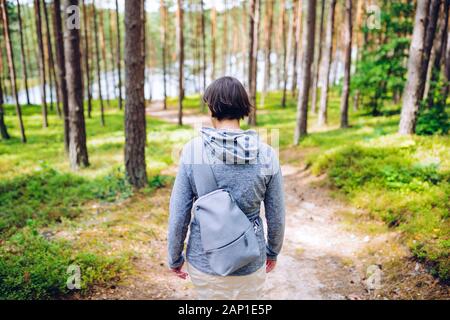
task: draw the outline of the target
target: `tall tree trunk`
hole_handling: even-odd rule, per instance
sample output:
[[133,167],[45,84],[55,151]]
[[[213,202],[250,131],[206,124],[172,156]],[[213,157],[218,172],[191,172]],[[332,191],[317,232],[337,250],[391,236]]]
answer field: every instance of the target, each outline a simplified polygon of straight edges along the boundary
[[65,63],[64,48],[64,41],[62,25],[61,14],[61,4],[60,0],[54,0],[53,7],[54,36],[56,45],[56,65],[59,81],[59,94],[61,98],[62,104],[62,109],[64,125],[64,133],[65,149],[67,153],[69,153],[70,135],[69,113],[68,104],[68,95],[66,77]]
[[24,31],[22,23],[21,6],[19,0],[16,0],[17,6],[17,10],[19,26],[20,41],[21,57],[22,71],[22,75],[24,82],[26,97],[28,106],[30,104],[30,100],[28,84],[27,66],[27,62],[25,53],[24,42]]
[[21,107],[19,103],[18,94],[18,90],[16,82],[16,73],[15,68],[13,51],[11,39],[10,37],[9,20],[7,9],[7,5],[6,0],[0,0],[1,12],[2,16],[4,36],[7,56],[8,63],[12,90],[15,101],[16,108],[16,112],[18,117],[21,134],[21,139],[23,143],[27,142],[22,117]]
[[325,36],[325,45],[323,53],[323,63],[321,67],[322,76],[321,74],[322,85],[320,99],[320,104],[318,118],[318,124],[322,126],[327,123],[328,92],[329,87],[329,83],[331,64],[331,59],[333,48],[333,40],[334,26],[335,14],[336,0],[331,0],[330,5],[328,19]]
[[418,1],[415,16],[414,28],[410,46],[408,63],[407,80],[404,91],[399,128],[399,134],[414,134],[420,103],[421,102],[424,88],[424,79],[420,79],[423,74],[424,56],[427,54],[425,37],[427,29],[428,16],[430,8],[430,4],[433,0],[424,0]]
[[347,128],[349,125],[348,119],[349,97],[350,89],[351,67],[352,36],[352,0],[345,0],[345,19],[344,26],[345,24],[344,35],[344,75],[343,88],[341,97],[340,112],[340,124],[341,128]]
[[184,29],[183,22],[183,0],[177,0],[177,10],[176,14],[177,18],[176,30],[177,40],[177,54],[179,66],[178,69],[178,96],[179,94],[178,101],[178,124],[182,125],[183,106],[184,92],[184,42],[183,27]]
[[144,63],[142,35],[143,30],[142,0],[127,0],[125,3],[125,88],[126,92],[125,117],[125,164],[128,180],[134,186],[139,188],[144,187],[147,183],[146,165],[145,156],[146,130],[144,91],[144,74],[145,72]]
[[284,107],[286,106],[286,100],[287,80],[288,76],[287,75],[287,47],[286,24],[286,5],[285,0],[282,0],[280,5],[281,7],[281,11],[280,15],[281,23],[280,23],[282,43],[282,68],[283,76],[282,99],[281,104],[283,108]]
[[38,43],[39,57],[39,68],[41,80],[41,89],[42,109],[43,123],[43,127],[48,127],[47,111],[46,90],[46,80],[45,61],[45,57],[43,39],[42,29],[41,6],[41,1],[37,0],[34,0],[34,4],[36,24],[37,39]]
[[270,62],[271,51],[273,23],[273,16],[274,0],[268,0],[266,4],[266,12],[265,35],[265,52],[264,75],[264,79],[261,97],[260,105],[264,105],[265,101],[266,94],[270,84],[271,60]]
[[229,53],[229,49],[228,48],[229,44],[228,37],[228,16],[227,1],[223,0],[224,8],[222,15],[223,21],[222,36],[223,34],[222,47],[222,75],[226,75],[227,73],[227,61]]
[[[432,52],[432,57],[430,60],[429,73],[429,83],[428,90],[424,95],[427,99],[427,105],[429,109],[434,105],[435,99],[434,99],[437,87],[437,82],[439,81],[441,69],[441,62],[442,58],[445,54],[446,47],[448,34],[448,28],[449,8],[450,2],[449,0],[445,0],[441,7],[441,11],[439,15],[438,30],[434,42]],[[438,98],[441,100],[443,98]]]
[[250,13],[249,36],[249,73],[249,80],[250,102],[252,106],[248,119],[248,124],[254,126],[257,124],[256,117],[256,99],[257,77],[257,62],[258,40],[259,19],[260,5],[260,0],[250,0]]
[[422,61],[420,72],[420,76],[423,77],[423,85],[420,86],[419,89],[421,99],[425,99],[427,97],[424,95],[425,91],[426,83],[428,67],[430,63],[431,53],[433,46],[439,14],[439,10],[441,2],[441,0],[431,0],[429,9],[428,14],[424,44],[424,48],[422,56],[423,60]]
[[116,58],[115,49],[116,47],[114,41],[114,26],[113,15],[112,10],[108,9],[107,12],[108,21],[109,43],[110,56],[112,67],[111,65],[112,81],[113,90],[112,88],[113,95],[113,99],[117,97],[116,90],[116,86],[117,82],[115,68],[115,56]]
[[312,113],[316,113],[317,101],[317,95],[319,79],[320,69],[321,63],[322,47],[322,43],[324,24],[325,4],[325,0],[321,0],[321,17],[320,21],[318,45],[317,49],[317,53],[314,66],[315,66],[313,77],[312,93],[311,104],[311,109]]
[[104,104],[102,94],[101,76],[100,55],[99,35],[98,30],[97,16],[95,4],[94,0],[92,4],[93,8],[94,29],[95,39],[95,48],[96,62],[97,80],[98,88],[98,92],[100,103],[101,119],[101,123],[103,127],[105,125],[104,110]]
[[[200,0],[201,14],[201,27],[202,49],[202,93],[203,95],[206,89],[206,71],[207,67],[206,54],[206,43],[205,22],[205,15],[204,4],[204,0]],[[202,110],[203,112],[205,108],[205,104],[203,99],[201,99]]]
[[212,71],[211,76],[212,80],[215,80],[216,74],[216,45],[217,25],[217,11],[213,2],[211,10],[211,33],[212,33],[211,37],[211,41],[212,61]]
[[117,66],[118,81],[119,103],[119,108],[121,111],[123,102],[122,93],[121,66],[121,43],[120,26],[119,19],[120,19],[118,7],[118,0],[115,0],[116,19],[117,37],[116,43],[117,47],[116,54],[117,54],[117,58],[116,62]]
[[[80,40],[80,30],[76,28],[66,28],[64,36],[64,53],[66,73],[66,78],[68,93],[68,103],[70,131],[69,156],[71,168],[75,170],[89,165],[88,154],[86,143],[86,134],[84,113],[83,100],[83,92],[81,63]],[[79,0],[64,0],[64,8],[65,16],[68,21],[76,11],[68,12],[68,8],[73,5],[78,6]]]
[[316,0],[304,1],[305,11],[302,32],[302,46],[303,48],[301,66],[299,95],[298,99],[297,110],[296,126],[294,134],[294,144],[299,144],[301,138],[307,134],[307,117],[309,93],[311,77],[311,66],[313,62],[314,55],[315,37],[316,4]]
[[107,77],[108,69],[108,61],[106,51],[106,41],[104,23],[104,11],[105,10],[101,9],[96,12],[99,14],[99,37],[101,52],[101,59],[103,62],[103,74],[105,82],[105,91],[106,103],[109,107],[110,100],[109,91],[109,81]]
[[446,102],[447,100],[450,89],[450,38],[449,36],[450,32],[447,32],[446,45],[443,53],[445,56],[445,63],[443,63],[443,84],[441,90],[441,101]]
[[[10,139],[4,119],[4,114],[5,116],[3,105],[4,101],[3,92],[3,86],[1,80],[0,83],[0,134],[1,138],[5,140]],[[2,14],[0,14],[0,26],[2,23]],[[0,75],[0,79],[1,79],[3,75],[1,72]],[[2,53],[0,50],[0,61]],[[0,69],[0,71],[4,71],[2,70]],[[0,4],[1,6],[1,1]]]
[[51,33],[49,20],[48,13],[47,5],[44,0],[43,4],[46,29],[47,39],[47,45],[49,70],[50,80],[52,76],[54,80],[54,82],[56,95],[57,111],[59,116],[61,116],[60,101],[61,101],[59,93],[59,86],[58,79],[56,76],[55,65],[54,61],[53,48],[51,38]]
[[243,1],[242,6],[242,24],[241,22],[242,30],[241,35],[242,39],[241,39],[242,71],[242,77],[244,86],[249,84],[246,83],[248,78],[247,71],[248,73],[248,65],[247,56],[249,49],[248,50],[248,45],[249,41],[246,37],[249,33],[247,29],[248,29],[248,20],[247,5],[247,1]]
[[[161,36],[162,60],[163,82],[163,104],[164,110],[167,109],[167,83],[166,74],[167,72],[166,67],[167,45],[167,9],[165,4],[165,0],[160,0],[160,4],[161,30],[160,28]],[[202,4],[203,6],[203,2],[202,0]]]
[[83,29],[84,33],[84,57],[83,55],[85,68],[86,86],[88,107],[88,111],[87,113],[89,118],[91,118],[92,108],[92,89],[90,73],[89,57],[90,57],[88,30],[89,30],[88,19],[88,14],[86,6],[85,0],[82,0],[83,19],[84,27]]
[[301,0],[294,0],[294,6],[293,10],[294,10],[295,21],[294,44],[293,60],[292,64],[292,68],[293,76],[292,74],[291,93],[292,97],[296,97],[297,83],[297,66],[299,46],[300,39],[301,19],[301,8],[302,10]]

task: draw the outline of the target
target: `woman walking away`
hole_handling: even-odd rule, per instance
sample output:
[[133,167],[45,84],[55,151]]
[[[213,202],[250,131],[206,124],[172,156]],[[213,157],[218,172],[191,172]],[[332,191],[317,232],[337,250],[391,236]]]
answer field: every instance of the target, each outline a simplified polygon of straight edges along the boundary
[[[184,146],[178,172],[171,195],[168,237],[168,257],[169,267],[178,277],[185,279],[189,275],[196,289],[199,299],[261,299],[266,275],[275,268],[277,256],[280,252],[283,242],[285,223],[285,215],[282,177],[279,162],[274,150],[269,146],[261,141],[255,130],[241,130],[239,121],[249,114],[251,107],[248,96],[243,86],[236,78],[224,77],[216,80],[206,89],[203,99],[208,106],[212,117],[213,128],[205,127],[200,130],[200,136],[195,138]],[[264,202],[267,225],[267,236],[265,236],[260,210],[261,202]],[[186,250],[187,272],[182,270],[185,260],[183,253],[185,239],[189,228],[190,233]]]

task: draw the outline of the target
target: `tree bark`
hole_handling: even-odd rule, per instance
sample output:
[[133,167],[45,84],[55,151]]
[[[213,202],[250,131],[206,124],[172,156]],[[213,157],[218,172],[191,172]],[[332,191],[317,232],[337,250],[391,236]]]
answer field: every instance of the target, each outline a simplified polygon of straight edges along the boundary
[[250,13],[249,36],[249,48],[250,46],[249,55],[249,80],[250,102],[252,106],[248,119],[248,124],[255,127],[257,123],[256,118],[256,99],[257,77],[257,62],[258,40],[259,19],[260,5],[260,0],[250,0]]
[[294,0],[295,29],[294,36],[294,47],[293,58],[292,69],[293,71],[291,87],[291,96],[296,98],[297,84],[297,80],[298,76],[297,71],[297,64],[299,52],[300,33],[301,27],[301,13],[302,9],[301,0]]
[[[61,101],[60,97],[59,84],[58,79],[56,76],[55,65],[54,61],[53,48],[51,38],[51,33],[49,19],[48,14],[48,10],[47,5],[44,0],[43,5],[45,22],[47,38],[47,46],[48,58],[49,72],[50,80],[53,76],[56,95],[56,102],[58,115],[61,116],[60,101]],[[51,79],[50,82],[51,84]]]
[[[437,82],[439,81],[441,69],[441,60],[445,55],[445,51],[447,43],[448,31],[448,24],[450,0],[444,0],[441,9],[439,16],[438,27],[437,33],[435,38],[431,55],[429,70],[429,76],[427,76],[429,82],[428,85],[428,89],[424,96],[425,96],[427,100],[427,105],[429,109],[435,104],[435,99],[434,99],[437,87]],[[445,103],[441,96],[439,99]]]
[[[206,43],[205,22],[205,15],[204,4],[204,0],[200,0],[201,14],[201,26],[202,48],[202,81],[203,79],[202,86],[202,91],[203,95],[206,89],[206,71],[207,67],[206,54]],[[201,99],[202,111],[206,110],[205,109],[205,104],[203,100],[204,99]]]
[[17,6],[17,10],[19,26],[20,42],[21,57],[22,71],[22,75],[24,82],[26,97],[28,106],[30,104],[30,100],[28,84],[27,65],[27,61],[25,53],[24,42],[24,32],[22,22],[21,10],[21,6],[19,0],[16,0]]
[[344,35],[344,73],[343,88],[341,97],[340,114],[340,124],[341,128],[347,128],[349,125],[348,116],[350,87],[351,69],[352,34],[352,0],[345,0],[345,18],[344,26],[345,24]]
[[288,56],[287,51],[287,47],[286,24],[286,5],[285,0],[282,0],[280,5],[281,7],[280,20],[281,18],[281,29],[282,35],[281,33],[282,43],[282,66],[283,78],[282,97],[281,106],[284,107],[286,106],[286,95],[288,75],[287,66],[287,60]]
[[92,89],[90,73],[90,68],[89,59],[90,55],[89,44],[89,39],[88,32],[89,34],[88,15],[85,0],[82,0],[83,20],[84,26],[83,30],[84,34],[84,57],[83,55],[85,68],[86,86],[88,107],[88,111],[87,113],[89,118],[91,118],[92,108]]
[[211,33],[212,33],[211,37],[211,41],[212,61],[212,71],[211,76],[212,80],[215,80],[216,74],[216,45],[217,25],[217,11],[213,2],[213,6],[211,9]]
[[43,127],[48,127],[47,111],[46,90],[46,80],[45,61],[45,57],[43,39],[42,29],[41,6],[41,1],[37,0],[34,0],[35,17],[36,25],[36,29],[38,45],[39,57],[39,68],[41,80],[41,89],[42,109],[43,123]]
[[118,6],[118,0],[115,0],[116,19],[117,37],[116,43],[117,47],[116,54],[117,54],[117,58],[116,62],[117,66],[118,83],[119,101],[119,108],[121,111],[123,105],[122,90],[121,65],[121,41],[120,26],[119,19],[120,21]]
[[[4,101],[3,96],[3,89],[1,81],[0,84],[0,134],[1,138],[5,140],[10,139],[10,137],[7,130],[7,127],[4,120],[4,110],[3,105]],[[0,13],[0,21],[2,21],[2,16]],[[1,79],[2,75],[0,72],[0,77]],[[1,56],[1,51],[0,54]]]
[[27,141],[25,133],[22,117],[22,113],[21,108],[18,97],[18,90],[16,82],[16,73],[15,68],[13,51],[11,39],[10,37],[9,20],[7,9],[7,5],[6,0],[0,0],[1,12],[2,16],[4,36],[9,70],[13,95],[15,100],[16,112],[18,117],[20,130],[21,134],[21,140],[24,144]]
[[316,57],[317,57],[314,65],[315,67],[313,75],[312,95],[311,102],[311,109],[312,113],[316,113],[317,101],[317,95],[319,79],[321,61],[322,49],[322,43],[324,24],[325,4],[325,0],[321,0],[321,17],[320,22],[319,35],[317,53]]
[[146,165],[145,156],[146,128],[144,90],[144,64],[142,36],[143,29],[142,12],[142,0],[127,0],[125,3],[125,88],[126,92],[125,115],[125,165],[128,179],[131,184],[138,188],[144,187],[147,183]]
[[[163,82],[163,104],[164,110],[167,109],[167,83],[166,74],[167,72],[166,67],[167,45],[167,9],[165,4],[165,0],[160,0],[160,6],[161,28],[160,30],[161,34],[162,60]],[[203,6],[203,2],[202,0],[202,4]]]
[[[80,31],[76,28],[65,28],[64,41],[64,53],[68,94],[69,126],[70,126],[69,153],[70,165],[73,170],[77,170],[81,167],[85,167],[89,165],[88,154],[86,143],[86,134],[84,113],[83,100],[83,93],[80,46]],[[64,0],[65,17],[69,19],[67,8],[71,6],[78,6],[79,0]]]
[[222,13],[223,23],[222,34],[223,38],[222,43],[222,75],[226,75],[228,71],[227,70],[227,62],[229,51],[229,47],[228,49],[229,44],[228,37],[228,24],[227,1],[223,0],[224,8],[223,12]]
[[177,54],[179,66],[178,67],[178,95],[179,93],[178,102],[178,124],[182,125],[183,106],[184,92],[184,42],[183,27],[184,29],[183,22],[183,0],[177,0],[177,13],[176,11],[177,19],[176,31],[177,39]]
[[324,126],[327,122],[327,115],[328,95],[329,83],[331,64],[331,59],[333,48],[333,42],[334,24],[335,14],[336,0],[331,0],[330,5],[328,19],[325,36],[325,43],[323,59],[323,63],[321,67],[321,74],[322,85],[320,99],[320,104],[318,118],[318,122],[319,126]]
[[266,94],[270,84],[271,60],[270,62],[271,51],[273,23],[273,14],[274,0],[268,0],[266,4],[266,12],[265,35],[265,52],[264,75],[264,79],[261,97],[260,105],[264,105],[265,101]]
[[65,151],[69,154],[70,136],[70,131],[68,101],[68,97],[66,77],[65,63],[64,48],[64,41],[61,16],[61,4],[60,0],[54,0],[53,6],[53,10],[54,34],[56,46],[56,67],[59,80],[59,94],[61,98],[62,104],[62,110],[64,125],[64,139]]
[[443,84],[441,90],[441,101],[446,102],[447,100],[450,89],[450,40],[449,36],[450,32],[447,32],[446,38],[446,42],[445,51],[443,54],[445,55],[445,62],[443,65]]
[[104,11],[103,9],[96,11],[99,15],[99,32],[98,34],[100,43],[101,53],[101,59],[103,63],[103,74],[105,82],[105,91],[106,103],[109,107],[110,100],[109,91],[109,82],[107,77],[108,69],[108,60],[106,52],[106,41],[104,23]]
[[93,10],[94,27],[95,45],[96,64],[97,78],[98,88],[100,104],[101,118],[101,125],[103,126],[105,125],[104,110],[104,104],[102,95],[101,76],[100,55],[99,35],[98,30],[97,16],[96,11],[95,2],[94,0],[92,4]]
[[409,53],[407,77],[407,80],[404,91],[399,128],[399,134],[414,134],[420,102],[422,100],[424,81],[421,77],[423,74],[424,57],[427,53],[425,41],[424,41],[427,29],[428,14],[430,7],[430,0],[423,0],[418,2],[416,10],[414,26]]
[[294,135],[294,144],[299,144],[301,138],[307,134],[307,117],[309,93],[311,77],[311,66],[313,62],[314,55],[315,37],[316,4],[316,0],[311,0],[309,1],[305,1],[304,6],[305,12],[302,31],[302,46],[303,48],[301,66],[299,94],[297,108],[296,125]]

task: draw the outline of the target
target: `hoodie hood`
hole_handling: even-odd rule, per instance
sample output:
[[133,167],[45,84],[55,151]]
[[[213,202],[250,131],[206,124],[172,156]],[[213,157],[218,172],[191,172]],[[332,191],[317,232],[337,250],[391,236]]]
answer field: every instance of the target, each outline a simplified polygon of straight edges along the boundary
[[250,130],[215,129],[215,128],[204,127],[200,131],[203,142],[209,154],[226,164],[245,164],[256,163],[259,150],[259,137],[255,130]]

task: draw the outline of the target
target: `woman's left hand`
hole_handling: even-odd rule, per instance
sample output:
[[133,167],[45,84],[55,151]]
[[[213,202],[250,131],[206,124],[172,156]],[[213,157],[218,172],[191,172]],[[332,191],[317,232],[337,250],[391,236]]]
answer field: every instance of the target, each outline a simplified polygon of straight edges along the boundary
[[276,260],[271,260],[267,259],[266,262],[266,273],[269,273],[270,272],[275,268],[276,264]]

